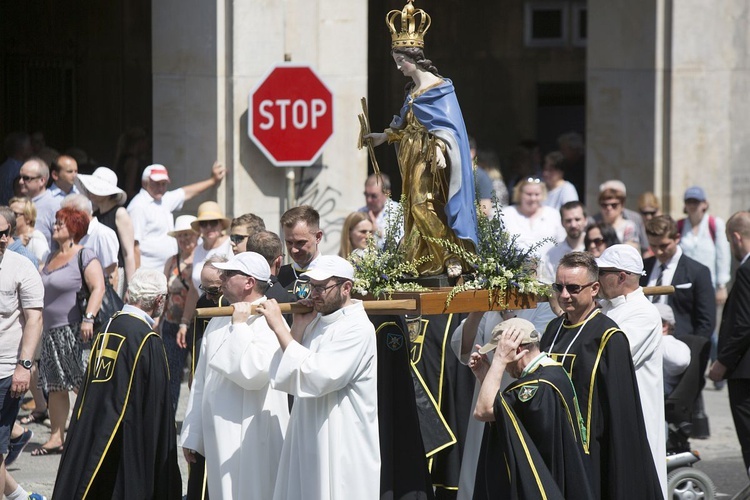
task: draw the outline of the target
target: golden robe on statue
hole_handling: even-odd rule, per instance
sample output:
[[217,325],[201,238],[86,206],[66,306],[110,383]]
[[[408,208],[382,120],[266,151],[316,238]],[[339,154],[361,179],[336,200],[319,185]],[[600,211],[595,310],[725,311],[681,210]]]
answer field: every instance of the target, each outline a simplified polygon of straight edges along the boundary
[[[401,245],[407,259],[414,262],[423,257],[429,258],[417,266],[421,276],[441,274],[456,256],[441,244],[426,240],[423,235],[452,242],[474,253],[476,246],[476,221],[474,183],[467,136],[451,81],[445,79],[439,85],[431,87],[420,93],[408,95],[400,116],[395,116],[390,128],[386,130],[389,143],[397,143],[397,156],[406,199],[404,211],[404,238]],[[438,168],[435,160],[438,146],[446,160],[446,168]],[[461,262],[463,269],[467,271],[465,263]]]

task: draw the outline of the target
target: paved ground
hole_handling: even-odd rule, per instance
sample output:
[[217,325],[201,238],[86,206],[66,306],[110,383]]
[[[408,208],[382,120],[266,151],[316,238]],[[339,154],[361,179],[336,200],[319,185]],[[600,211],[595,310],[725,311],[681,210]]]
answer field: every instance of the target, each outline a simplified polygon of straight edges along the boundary
[[[711,437],[705,440],[694,440],[691,446],[699,451],[703,460],[696,465],[715,481],[720,498],[731,498],[749,483],[745,473],[728,404],[727,390],[715,391],[710,382],[704,392],[704,398],[710,421]],[[29,453],[46,440],[49,430],[45,425],[30,425],[35,434],[30,444],[15,463],[9,468],[10,472],[25,488],[50,496],[53,489],[59,456],[33,457]],[[183,384],[177,418],[180,423],[184,414],[187,397],[187,385]],[[183,474],[183,478],[187,478],[184,460],[180,457],[180,464]]]

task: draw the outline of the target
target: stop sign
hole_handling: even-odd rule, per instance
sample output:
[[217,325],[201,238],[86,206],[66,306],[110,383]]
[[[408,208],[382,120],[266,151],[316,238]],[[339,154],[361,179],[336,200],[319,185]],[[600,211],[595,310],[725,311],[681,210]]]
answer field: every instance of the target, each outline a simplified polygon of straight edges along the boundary
[[314,162],[333,132],[333,99],[330,91],[310,66],[285,63],[274,66],[251,92],[249,97],[248,132],[250,137],[272,163],[277,166],[309,166]]

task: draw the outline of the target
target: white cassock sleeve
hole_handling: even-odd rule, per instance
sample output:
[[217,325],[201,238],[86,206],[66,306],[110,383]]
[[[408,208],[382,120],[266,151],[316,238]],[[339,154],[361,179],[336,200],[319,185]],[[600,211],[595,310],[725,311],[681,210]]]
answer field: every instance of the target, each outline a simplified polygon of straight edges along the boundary
[[279,350],[279,345],[276,335],[271,331],[263,317],[259,316],[253,319],[252,324],[243,323],[230,325],[228,334],[209,361],[209,367],[246,390],[260,390],[269,383],[269,367],[275,352]]
[[183,422],[180,438],[180,447],[187,448],[193,450],[205,456],[202,415],[203,393],[207,368],[206,363],[206,340],[208,327],[201,343],[199,361],[196,368],[195,374],[191,388],[186,413]]
[[[289,344],[285,351],[279,351],[274,357],[271,368],[271,386],[299,398],[309,397],[316,398],[344,388],[364,369],[366,364],[375,361],[366,357],[367,337],[373,335],[371,323],[367,322],[369,330],[353,321],[341,321],[337,328],[334,339],[320,344],[315,352],[294,341]],[[311,326],[315,328],[314,322]]]

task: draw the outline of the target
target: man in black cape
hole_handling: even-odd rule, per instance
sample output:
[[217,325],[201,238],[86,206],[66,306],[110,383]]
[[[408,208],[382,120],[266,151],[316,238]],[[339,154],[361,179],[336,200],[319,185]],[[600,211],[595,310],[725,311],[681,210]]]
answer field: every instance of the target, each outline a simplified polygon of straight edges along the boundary
[[563,365],[573,382],[588,433],[588,444],[583,448],[590,460],[590,474],[593,491],[597,498],[610,499],[659,499],[663,497],[647,438],[636,378],[627,338],[613,321],[600,312],[595,300],[599,291],[598,268],[592,256],[583,252],[571,252],[560,260],[553,289],[564,314],[549,323],[540,343],[541,349]]
[[103,332],[98,335],[93,345],[85,379],[79,391],[58,471],[53,497],[68,499],[136,499],[159,498],[180,500],[182,493],[182,485],[177,461],[176,432],[168,386],[169,372],[162,340],[152,329],[155,317],[162,312],[167,291],[166,278],[158,271],[141,269],[135,273],[128,287],[128,303],[112,318]]
[[[560,363],[555,362],[538,349],[540,336],[531,322],[520,318],[511,318],[494,327],[491,341],[471,355],[470,366],[482,384],[474,414],[477,419],[495,424],[487,426],[474,493],[474,499],[524,498],[560,498],[593,499],[583,450],[586,434],[572,382]],[[517,380],[500,392],[502,375],[506,369]],[[497,348],[490,365],[486,354]]]

